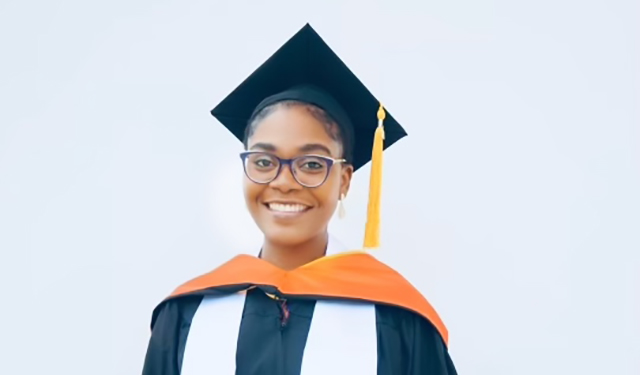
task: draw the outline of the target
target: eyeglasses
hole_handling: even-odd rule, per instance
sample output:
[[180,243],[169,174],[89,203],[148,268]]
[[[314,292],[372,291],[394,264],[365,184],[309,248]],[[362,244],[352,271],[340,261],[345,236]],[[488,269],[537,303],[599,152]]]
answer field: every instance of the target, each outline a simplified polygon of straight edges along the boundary
[[290,159],[282,159],[268,152],[254,151],[247,151],[240,154],[243,164],[246,176],[252,181],[259,184],[268,184],[278,177],[282,169],[282,165],[289,165],[290,170],[295,180],[304,187],[313,188],[320,186],[325,182],[333,165],[337,163],[345,163],[346,159],[334,159],[330,157],[319,155],[305,155]]

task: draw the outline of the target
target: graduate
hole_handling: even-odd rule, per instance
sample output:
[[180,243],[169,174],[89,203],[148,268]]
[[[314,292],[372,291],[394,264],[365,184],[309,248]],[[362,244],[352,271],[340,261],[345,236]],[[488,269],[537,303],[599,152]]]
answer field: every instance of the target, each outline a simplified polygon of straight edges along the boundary
[[[379,247],[379,209],[383,150],[406,135],[405,131],[312,28],[308,23],[210,112],[245,145],[237,166],[244,168],[244,193],[248,210],[264,235],[262,249],[249,249],[208,273],[183,284],[157,306],[152,314],[151,333],[142,375],[312,375],[319,374],[342,375],[454,375],[456,371],[448,351],[448,330],[426,298],[398,273],[375,258],[368,250]],[[348,194],[353,173],[370,161],[371,165],[370,198],[363,249],[347,249],[327,233],[328,224],[335,211],[342,212],[342,202]]]

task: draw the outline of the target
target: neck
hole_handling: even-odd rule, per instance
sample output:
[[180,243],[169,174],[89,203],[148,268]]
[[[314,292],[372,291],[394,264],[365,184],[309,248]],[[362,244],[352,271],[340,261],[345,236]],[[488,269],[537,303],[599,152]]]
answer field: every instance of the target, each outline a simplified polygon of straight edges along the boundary
[[278,267],[285,270],[292,270],[324,256],[328,245],[328,235],[326,232],[303,243],[294,245],[285,245],[273,242],[265,239],[261,254],[261,258]]

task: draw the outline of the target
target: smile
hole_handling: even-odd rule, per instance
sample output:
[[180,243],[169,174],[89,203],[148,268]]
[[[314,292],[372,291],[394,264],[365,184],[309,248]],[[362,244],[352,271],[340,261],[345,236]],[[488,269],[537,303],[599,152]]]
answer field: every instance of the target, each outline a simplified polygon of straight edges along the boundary
[[310,207],[300,204],[275,203],[268,203],[266,205],[269,210],[273,212],[280,213],[289,213],[291,214],[300,213],[308,210]]

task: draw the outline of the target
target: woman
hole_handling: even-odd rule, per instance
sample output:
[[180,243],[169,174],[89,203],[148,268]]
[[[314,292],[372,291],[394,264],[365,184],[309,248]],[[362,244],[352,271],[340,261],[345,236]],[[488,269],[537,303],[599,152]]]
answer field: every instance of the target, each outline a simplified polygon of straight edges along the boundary
[[[248,209],[264,236],[264,243],[257,256],[241,255],[209,273],[184,284],[154,310],[151,336],[143,371],[144,375],[236,374],[241,375],[377,374],[410,375],[424,374],[451,375],[456,371],[448,353],[446,328],[425,298],[397,273],[365,252],[348,252],[327,233],[328,222],[348,192],[353,173],[371,159],[375,127],[370,119],[377,106],[376,100],[312,29],[308,24],[211,112],[237,137],[243,139],[246,151],[241,154],[245,177],[244,192]],[[389,115],[384,127],[387,147],[407,134]],[[377,142],[380,146],[382,132],[378,130]]]

